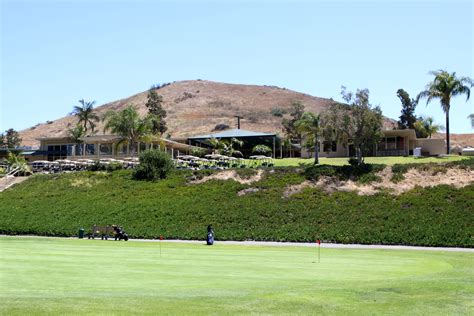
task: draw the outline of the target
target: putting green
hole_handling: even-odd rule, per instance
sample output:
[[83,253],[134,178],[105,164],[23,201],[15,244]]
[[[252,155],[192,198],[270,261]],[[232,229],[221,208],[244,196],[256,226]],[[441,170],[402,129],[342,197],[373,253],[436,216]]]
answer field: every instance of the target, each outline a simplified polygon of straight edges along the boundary
[[162,257],[159,243],[24,237],[1,237],[0,245],[0,314],[141,314],[145,313],[164,314],[246,314],[250,313],[279,314],[289,313],[304,314],[425,314],[473,314],[474,287],[473,254],[435,251],[388,250],[321,249],[321,263],[317,262],[316,248],[302,247],[233,246],[217,244],[211,247],[195,244],[162,243]]

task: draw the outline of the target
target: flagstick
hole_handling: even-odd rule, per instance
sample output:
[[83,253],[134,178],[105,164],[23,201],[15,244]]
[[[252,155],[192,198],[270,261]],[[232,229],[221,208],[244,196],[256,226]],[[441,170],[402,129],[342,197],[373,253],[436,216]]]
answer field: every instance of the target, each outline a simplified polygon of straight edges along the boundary
[[320,263],[320,242],[318,242],[318,263]]

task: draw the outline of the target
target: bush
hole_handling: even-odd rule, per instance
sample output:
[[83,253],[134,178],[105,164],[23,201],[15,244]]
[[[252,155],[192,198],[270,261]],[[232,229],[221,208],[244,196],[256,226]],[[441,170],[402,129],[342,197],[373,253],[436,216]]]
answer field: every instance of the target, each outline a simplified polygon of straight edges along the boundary
[[271,152],[272,152],[272,149],[269,147],[265,145],[257,145],[252,148],[252,153],[260,155],[266,155]]
[[277,107],[273,107],[271,110],[271,114],[274,116],[278,117],[282,117],[285,113],[286,115],[286,111],[281,108]]
[[118,170],[122,170],[123,169],[123,165],[121,163],[117,162],[112,162],[108,165],[106,165],[106,170],[110,172]]
[[202,158],[203,157],[207,154],[208,151],[204,148],[196,148],[191,151],[191,155]]
[[165,179],[173,167],[173,161],[167,153],[157,150],[146,150],[140,155],[139,159],[140,163],[133,173],[133,178],[139,180],[152,180]]
[[320,176],[332,177],[336,177],[340,180],[347,180],[351,179],[357,181],[361,183],[368,183],[376,181],[378,182],[382,179],[375,174],[384,169],[385,165],[377,164],[363,164],[359,165],[346,165],[342,166],[320,165],[313,165],[306,168],[303,173],[305,177],[310,180],[318,180]]

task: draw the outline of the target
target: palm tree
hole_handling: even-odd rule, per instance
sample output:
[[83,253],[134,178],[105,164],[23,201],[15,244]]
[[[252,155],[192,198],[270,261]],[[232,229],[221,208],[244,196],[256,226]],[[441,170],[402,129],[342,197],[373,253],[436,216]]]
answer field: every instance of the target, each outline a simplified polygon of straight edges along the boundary
[[239,156],[242,156],[242,152],[238,150],[234,149],[234,145],[237,145],[238,147],[242,147],[244,142],[235,138],[231,138],[230,140],[223,140],[212,137],[209,141],[210,145],[221,154],[229,156],[233,156],[235,154]]
[[433,134],[435,134],[439,132],[440,131],[444,130],[444,126],[443,126],[439,124],[435,124],[434,121],[433,117],[430,116],[426,117],[422,116],[416,121],[414,125],[415,129],[416,130],[426,137],[431,138]]
[[136,151],[136,146],[139,141],[151,133],[152,124],[149,117],[141,118],[140,117],[136,109],[133,105],[130,105],[121,111],[110,110],[106,112],[103,118],[105,122],[104,131],[110,130],[113,134],[121,136],[124,139],[118,143],[117,146],[123,143],[127,143],[131,145],[132,155],[134,155]]
[[433,81],[427,84],[425,90],[419,93],[417,97],[417,101],[421,98],[427,98],[427,104],[431,102],[434,99],[439,99],[443,110],[446,116],[446,131],[447,153],[448,155],[450,152],[449,117],[450,106],[452,97],[465,94],[467,96],[466,103],[469,99],[470,95],[470,89],[473,85],[472,79],[467,77],[456,78],[456,72],[450,73],[444,70],[437,70],[429,73],[435,76]]
[[321,135],[322,130],[321,125],[321,116],[310,112],[305,112],[302,116],[302,118],[295,123],[296,129],[301,133],[307,138],[312,138],[311,141],[314,142],[314,165],[319,164],[319,139]]
[[81,106],[74,106],[73,110],[71,114],[78,117],[78,123],[82,125],[86,134],[88,130],[88,124],[91,130],[91,133],[93,133],[96,126],[94,122],[99,122],[99,116],[95,113],[93,107],[96,101],[90,101],[88,102],[82,99],[77,102],[81,103]]
[[471,126],[474,130],[474,112],[472,115],[471,113],[468,117],[471,121]]
[[68,130],[68,134],[71,139],[73,140],[76,145],[76,155],[80,154],[81,156],[84,152],[85,148],[84,147],[84,143],[81,147],[83,148],[79,151],[79,146],[82,142],[81,138],[85,136],[85,131],[83,126],[78,123],[75,127]]

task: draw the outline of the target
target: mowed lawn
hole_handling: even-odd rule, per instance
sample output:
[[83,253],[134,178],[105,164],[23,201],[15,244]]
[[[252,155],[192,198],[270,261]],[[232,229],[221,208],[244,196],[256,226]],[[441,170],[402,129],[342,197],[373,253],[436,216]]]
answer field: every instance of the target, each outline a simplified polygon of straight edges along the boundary
[[[411,156],[407,157],[400,156],[378,157],[365,157],[365,163],[390,165],[399,164],[424,163],[442,163],[458,161],[473,158],[468,156],[450,155],[451,156],[433,157],[421,157],[419,158]],[[279,167],[298,166],[302,164],[313,164],[315,158],[286,158],[282,159],[274,159],[274,164]],[[348,157],[338,158],[326,158],[322,157],[324,158],[320,158],[320,164],[333,165],[339,166],[348,164]]]
[[0,297],[0,315],[29,314],[159,314],[240,314],[254,313],[277,314],[291,313],[304,314],[422,314],[427,315],[472,314],[474,291],[473,253],[462,253],[431,251],[389,250],[321,249],[321,263],[317,262],[316,247],[286,247],[217,245],[162,243],[162,257],[158,242],[123,242],[51,238],[21,237],[0,237],[1,262]]

